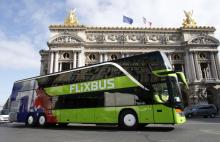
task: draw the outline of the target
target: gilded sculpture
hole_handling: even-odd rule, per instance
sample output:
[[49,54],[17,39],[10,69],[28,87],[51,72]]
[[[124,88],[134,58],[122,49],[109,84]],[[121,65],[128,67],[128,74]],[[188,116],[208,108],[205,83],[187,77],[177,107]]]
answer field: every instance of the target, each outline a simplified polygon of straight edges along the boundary
[[194,27],[198,26],[197,25],[196,21],[192,18],[193,12],[194,11],[187,11],[189,12],[185,11],[184,12],[184,13],[186,17],[183,21],[182,25],[183,25],[184,28]]
[[67,26],[75,26],[79,25],[79,23],[76,17],[76,13],[75,15],[76,9],[72,10],[70,10],[70,11],[64,22],[64,25]]

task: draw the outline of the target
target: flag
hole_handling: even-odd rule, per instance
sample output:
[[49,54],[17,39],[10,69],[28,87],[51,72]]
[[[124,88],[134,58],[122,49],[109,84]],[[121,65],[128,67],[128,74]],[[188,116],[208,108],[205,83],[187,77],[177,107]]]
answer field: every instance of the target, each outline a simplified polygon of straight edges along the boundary
[[145,17],[143,17],[143,22],[145,25],[149,25],[151,28],[152,23],[153,22],[147,21]]
[[133,23],[133,19],[126,16],[123,16],[123,22],[125,23],[132,24]]

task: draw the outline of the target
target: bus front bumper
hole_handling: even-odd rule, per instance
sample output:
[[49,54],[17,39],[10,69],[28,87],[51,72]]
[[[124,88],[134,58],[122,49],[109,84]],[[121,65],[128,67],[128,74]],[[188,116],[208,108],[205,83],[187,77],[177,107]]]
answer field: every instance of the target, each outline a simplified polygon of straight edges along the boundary
[[175,124],[182,124],[186,122],[186,118],[184,114],[184,112],[180,111],[181,112],[177,112],[175,109],[174,112]]

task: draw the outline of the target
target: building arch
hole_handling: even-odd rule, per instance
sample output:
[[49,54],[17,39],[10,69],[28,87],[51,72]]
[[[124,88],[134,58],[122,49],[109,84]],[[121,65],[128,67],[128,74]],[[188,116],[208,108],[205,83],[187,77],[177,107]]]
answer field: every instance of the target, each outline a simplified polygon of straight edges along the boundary
[[192,45],[203,45],[208,46],[206,45],[212,46],[216,46],[214,47],[219,46],[220,43],[219,40],[209,35],[202,35],[194,37],[189,40],[188,40],[187,44]]
[[84,42],[82,38],[76,35],[70,34],[59,34],[53,37],[47,42],[48,46],[50,45],[57,44],[82,44]]

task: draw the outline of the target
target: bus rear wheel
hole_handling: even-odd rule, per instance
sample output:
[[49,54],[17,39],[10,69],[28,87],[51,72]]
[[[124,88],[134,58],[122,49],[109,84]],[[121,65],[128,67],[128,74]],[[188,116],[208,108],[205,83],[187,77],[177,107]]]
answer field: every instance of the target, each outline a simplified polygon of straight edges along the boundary
[[35,117],[34,116],[30,114],[31,115],[28,115],[26,122],[26,126],[34,126],[36,122]]
[[42,127],[46,126],[47,122],[46,124],[46,119],[45,115],[41,114],[40,114],[38,118],[38,125]]
[[127,111],[123,111],[120,115],[119,120],[119,125],[121,128],[128,129],[136,129],[138,125],[138,121],[136,113],[130,110],[125,110]]

